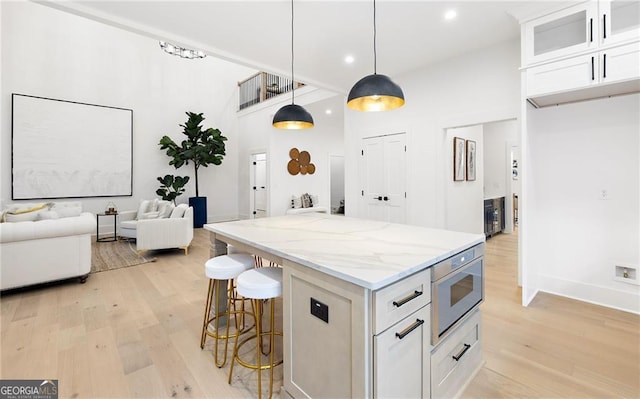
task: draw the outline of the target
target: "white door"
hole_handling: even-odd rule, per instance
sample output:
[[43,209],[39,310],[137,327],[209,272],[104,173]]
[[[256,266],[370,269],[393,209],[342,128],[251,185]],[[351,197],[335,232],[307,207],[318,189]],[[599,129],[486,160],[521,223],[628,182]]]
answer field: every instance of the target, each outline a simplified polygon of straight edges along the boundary
[[267,216],[267,180],[266,157],[265,153],[252,154],[251,169],[251,218],[259,218]]
[[406,201],[406,155],[405,134],[399,134],[397,135],[385,136],[384,153],[385,185],[385,193],[383,200],[387,207],[387,220],[396,223],[406,223],[405,205]]
[[363,192],[366,209],[366,218],[374,220],[387,220],[386,208],[383,202],[384,188],[384,144],[383,137],[368,138],[363,140],[363,147],[362,154],[364,181],[364,190]]
[[362,175],[361,180],[363,188],[362,192],[365,208],[365,215],[368,219],[386,221],[397,223],[406,223],[405,211],[406,203],[406,158],[405,133],[392,135],[367,138],[363,139],[363,143],[361,156],[362,162]]

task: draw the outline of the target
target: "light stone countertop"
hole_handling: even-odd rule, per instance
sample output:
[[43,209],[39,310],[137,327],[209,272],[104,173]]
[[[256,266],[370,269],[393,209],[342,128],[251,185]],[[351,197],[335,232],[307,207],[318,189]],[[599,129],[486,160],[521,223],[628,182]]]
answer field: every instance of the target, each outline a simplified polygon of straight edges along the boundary
[[377,290],[486,240],[483,234],[474,234],[368,220],[335,215],[313,213],[208,224],[204,225],[205,229],[248,245],[368,289]]

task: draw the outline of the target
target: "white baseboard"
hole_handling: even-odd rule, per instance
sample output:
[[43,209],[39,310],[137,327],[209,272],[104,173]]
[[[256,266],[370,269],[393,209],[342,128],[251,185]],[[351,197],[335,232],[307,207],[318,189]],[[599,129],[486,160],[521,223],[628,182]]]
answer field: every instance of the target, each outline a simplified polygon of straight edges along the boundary
[[523,298],[523,306],[527,307],[533,300],[537,294],[538,294],[539,290],[535,290],[533,294],[526,298]]
[[640,314],[640,286],[635,292],[623,291],[597,285],[562,279],[554,276],[544,275],[538,275],[539,291],[566,297],[631,313]]

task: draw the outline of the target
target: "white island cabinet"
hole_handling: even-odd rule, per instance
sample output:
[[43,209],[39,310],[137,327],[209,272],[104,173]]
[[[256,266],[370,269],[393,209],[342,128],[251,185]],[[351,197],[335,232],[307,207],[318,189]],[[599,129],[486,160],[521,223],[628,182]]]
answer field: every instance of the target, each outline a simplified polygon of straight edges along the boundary
[[[424,398],[457,395],[481,364],[479,311],[474,312],[446,338],[432,346],[431,266],[450,258],[472,247],[484,245],[484,235],[463,233],[322,214],[306,214],[209,224],[204,226],[211,234],[211,256],[225,254],[227,243],[283,266],[283,308],[284,356],[283,385],[287,395],[296,398]],[[468,355],[450,365],[443,353],[453,351],[454,355],[468,346]]]

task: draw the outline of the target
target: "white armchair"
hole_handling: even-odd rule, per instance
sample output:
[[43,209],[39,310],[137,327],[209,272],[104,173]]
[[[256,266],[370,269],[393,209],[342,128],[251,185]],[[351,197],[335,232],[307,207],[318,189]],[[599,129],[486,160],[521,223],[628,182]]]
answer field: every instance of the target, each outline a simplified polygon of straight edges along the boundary
[[188,248],[193,238],[193,208],[185,204],[180,204],[174,208],[169,217],[143,218],[138,217],[139,211],[127,211],[119,213],[120,221],[118,229],[118,235],[123,237],[136,239],[136,245],[138,253],[149,250],[172,248],[182,248],[187,256]]

